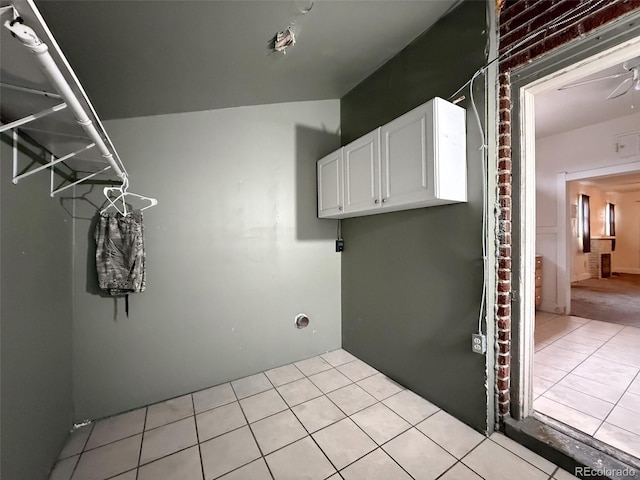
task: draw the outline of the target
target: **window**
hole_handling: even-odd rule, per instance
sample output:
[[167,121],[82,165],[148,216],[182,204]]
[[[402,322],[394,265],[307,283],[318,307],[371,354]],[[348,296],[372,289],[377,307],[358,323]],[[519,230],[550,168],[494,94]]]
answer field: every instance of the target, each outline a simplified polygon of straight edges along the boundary
[[578,201],[578,235],[582,240],[582,250],[585,254],[590,252],[590,219],[589,196],[580,193]]
[[[605,209],[605,235],[615,237],[616,233],[615,232],[615,205],[607,202]],[[612,239],[612,251],[615,251],[615,239]]]

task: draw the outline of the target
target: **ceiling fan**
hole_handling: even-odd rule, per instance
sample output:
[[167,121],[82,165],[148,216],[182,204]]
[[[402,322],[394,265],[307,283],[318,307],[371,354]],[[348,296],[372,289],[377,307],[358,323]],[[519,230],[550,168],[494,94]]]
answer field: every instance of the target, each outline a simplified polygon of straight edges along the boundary
[[633,88],[638,91],[640,91],[640,57],[637,57],[626,61],[621,65],[625,71],[574,83],[558,88],[561,90],[585,85],[604,80],[616,78],[625,77],[622,81],[607,97],[607,99],[612,99],[623,95]]

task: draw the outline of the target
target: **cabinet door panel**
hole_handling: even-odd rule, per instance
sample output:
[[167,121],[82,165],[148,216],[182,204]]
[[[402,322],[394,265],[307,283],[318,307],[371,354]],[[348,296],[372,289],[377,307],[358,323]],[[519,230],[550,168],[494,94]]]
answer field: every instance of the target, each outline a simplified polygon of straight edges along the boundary
[[343,206],[343,151],[341,149],[317,161],[318,199],[318,217],[332,217],[342,214]]
[[351,213],[378,208],[379,190],[379,131],[376,130],[344,147],[345,209],[345,213]]
[[382,192],[385,207],[392,207],[402,204],[422,202],[434,197],[434,182],[430,173],[432,169],[429,164],[433,162],[432,156],[428,154],[428,146],[432,140],[432,117],[429,113],[430,109],[421,108],[413,110],[381,128]]

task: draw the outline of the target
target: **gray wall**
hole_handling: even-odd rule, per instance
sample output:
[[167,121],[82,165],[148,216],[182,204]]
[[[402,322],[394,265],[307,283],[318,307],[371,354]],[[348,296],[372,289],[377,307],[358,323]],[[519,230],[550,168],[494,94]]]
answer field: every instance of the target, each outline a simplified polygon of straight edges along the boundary
[[[427,208],[344,220],[342,225],[345,249],[342,255],[343,347],[480,431],[487,430],[486,364],[483,356],[471,353],[471,334],[477,331],[482,285],[481,237],[482,209],[480,136],[468,100],[459,104],[467,109],[468,203]],[[341,99],[342,139],[343,145],[435,96],[447,98],[466,82],[483,63],[486,40],[485,2],[469,1],[462,4],[399,54]],[[480,78],[474,91],[480,112],[484,111],[484,85]]]
[[[49,198],[49,174],[41,173],[24,180],[17,185],[11,184],[12,152],[10,136],[2,135],[0,139],[0,274],[1,428],[2,458],[0,477],[9,480],[44,480],[63,446],[72,423],[71,329],[72,325],[72,216],[61,205],[59,199]],[[32,162],[29,156],[41,154],[38,150],[23,145],[20,157],[21,168]]]
[[[101,196],[100,189],[83,186],[76,191],[74,338],[74,401],[77,419],[94,419],[220,383],[340,347],[340,256],[334,252],[336,221],[316,220],[315,160],[339,147],[339,100],[269,105],[111,121],[105,125],[130,173],[131,191],[158,198],[159,205],[144,212],[147,261],[147,287],[144,293],[130,296],[130,318],[124,315],[124,302],[96,295],[92,216]],[[292,326],[298,312],[308,313],[312,323],[300,331]]]

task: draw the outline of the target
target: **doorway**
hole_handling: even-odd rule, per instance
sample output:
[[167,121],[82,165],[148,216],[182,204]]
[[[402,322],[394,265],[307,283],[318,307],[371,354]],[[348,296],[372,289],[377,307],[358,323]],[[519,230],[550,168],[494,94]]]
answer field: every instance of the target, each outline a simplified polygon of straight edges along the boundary
[[[640,459],[640,328],[572,315],[572,280],[576,270],[586,276],[595,267],[599,281],[602,274],[602,257],[613,253],[613,235],[604,235],[605,207],[618,201],[596,193],[595,186],[589,184],[589,178],[607,178],[640,170],[640,151],[624,157],[613,150],[620,137],[632,132],[628,125],[640,125],[640,90],[628,96],[629,108],[623,115],[607,117],[606,107],[588,109],[582,116],[566,116],[566,108],[572,113],[583,105],[572,108],[567,101],[558,99],[562,90],[574,90],[599,83],[589,81],[601,76],[612,75],[611,71],[640,55],[640,38],[635,38],[596,55],[558,70],[520,87],[521,131],[520,264],[522,294],[519,306],[520,325],[519,366],[522,415],[556,420],[626,454]],[[543,122],[545,113],[555,120],[568,117],[568,126],[551,128]],[[541,276],[538,285],[542,292],[536,311],[536,276]],[[536,257],[541,260],[542,271],[536,270]],[[585,100],[582,93],[570,93],[575,98]],[[615,270],[615,255],[610,258]]]

